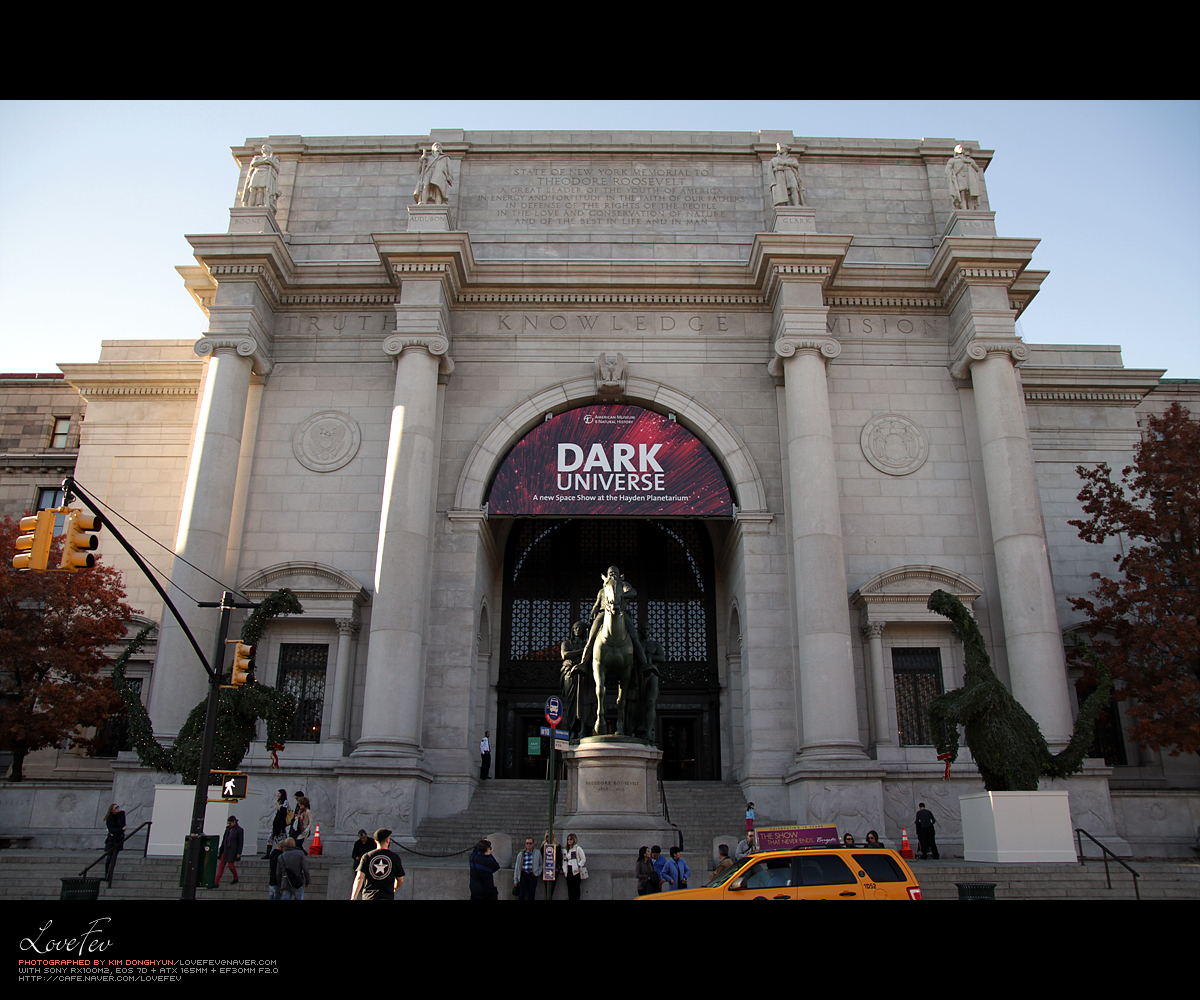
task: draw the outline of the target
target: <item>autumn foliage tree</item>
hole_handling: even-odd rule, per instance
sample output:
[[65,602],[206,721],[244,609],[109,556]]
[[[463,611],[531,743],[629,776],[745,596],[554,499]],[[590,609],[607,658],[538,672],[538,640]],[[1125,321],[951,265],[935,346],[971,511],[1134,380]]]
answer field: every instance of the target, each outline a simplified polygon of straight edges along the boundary
[[[121,705],[107,674],[105,649],[123,640],[126,624],[135,612],[126,603],[119,572],[103,565],[74,573],[53,571],[16,571],[10,566],[20,526],[7,516],[0,523],[0,703],[0,748],[13,754],[11,781],[22,781],[24,759],[30,752],[56,745],[65,738],[87,749],[92,741],[82,735],[81,729],[99,725]],[[50,566],[58,566],[61,541],[56,539],[51,551]]]
[[1124,468],[1118,483],[1106,463],[1093,469],[1077,468],[1085,486],[1078,495],[1087,518],[1069,522],[1086,542],[1101,543],[1114,536],[1122,540],[1121,552],[1114,556],[1121,574],[1116,580],[1093,573],[1098,582],[1090,597],[1071,599],[1072,606],[1087,613],[1092,645],[1120,683],[1117,698],[1135,700],[1128,714],[1136,721],[1129,736],[1152,749],[1169,748],[1172,755],[1200,750],[1200,630],[1197,623],[1200,597],[1200,425],[1185,408],[1175,402],[1161,417],[1150,417],[1132,466]]

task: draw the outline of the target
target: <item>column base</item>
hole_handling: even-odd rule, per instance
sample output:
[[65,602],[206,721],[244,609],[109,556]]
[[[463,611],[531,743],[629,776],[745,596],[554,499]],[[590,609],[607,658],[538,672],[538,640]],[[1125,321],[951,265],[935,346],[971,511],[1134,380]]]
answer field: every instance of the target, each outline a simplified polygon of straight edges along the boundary
[[428,812],[429,788],[434,778],[432,771],[416,764],[358,762],[351,760],[338,769],[336,828],[340,831],[355,831],[360,828],[372,833],[379,828],[391,829],[397,843],[415,845],[417,828]]

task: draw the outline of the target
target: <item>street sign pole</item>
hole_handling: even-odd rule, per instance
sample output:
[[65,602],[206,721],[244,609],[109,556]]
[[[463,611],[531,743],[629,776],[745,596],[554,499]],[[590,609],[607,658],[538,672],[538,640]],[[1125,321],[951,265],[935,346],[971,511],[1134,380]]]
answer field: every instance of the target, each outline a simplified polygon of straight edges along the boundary
[[[558,770],[556,764],[556,738],[557,728],[563,717],[562,704],[559,696],[552,696],[546,700],[545,717],[550,727],[548,747],[549,770],[548,772],[549,798],[547,834],[547,847],[552,849],[557,853],[558,849],[554,832]],[[546,898],[550,900],[553,890],[553,881],[545,881],[546,891]],[[555,873],[551,868],[551,874]]]

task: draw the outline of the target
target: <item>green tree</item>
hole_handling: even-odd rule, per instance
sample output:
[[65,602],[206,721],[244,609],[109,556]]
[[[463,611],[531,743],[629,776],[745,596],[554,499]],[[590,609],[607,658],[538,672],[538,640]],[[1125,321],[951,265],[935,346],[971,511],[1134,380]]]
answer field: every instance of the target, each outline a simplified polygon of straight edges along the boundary
[[1071,605],[1087,614],[1092,645],[1119,683],[1116,698],[1134,700],[1127,713],[1136,721],[1129,735],[1143,745],[1175,754],[1200,751],[1200,630],[1197,623],[1200,591],[1200,424],[1177,402],[1160,417],[1150,417],[1132,465],[1123,469],[1119,483],[1106,463],[1092,469],[1076,468],[1085,485],[1078,496],[1087,517],[1070,521],[1084,540],[1098,544],[1116,536],[1123,543],[1115,559],[1121,574],[1115,579],[1092,573],[1097,585],[1089,598],[1072,598]]
[[[68,740],[87,749],[93,743],[80,730],[100,725],[120,704],[106,669],[111,664],[104,650],[123,640],[126,624],[136,612],[126,604],[119,572],[101,565],[74,573],[53,571],[16,571],[10,566],[20,525],[9,516],[0,521],[0,550],[5,556],[0,572],[0,748],[13,753],[10,781],[22,781],[24,758],[31,752]],[[51,551],[50,566],[57,566],[62,542],[56,539]]]

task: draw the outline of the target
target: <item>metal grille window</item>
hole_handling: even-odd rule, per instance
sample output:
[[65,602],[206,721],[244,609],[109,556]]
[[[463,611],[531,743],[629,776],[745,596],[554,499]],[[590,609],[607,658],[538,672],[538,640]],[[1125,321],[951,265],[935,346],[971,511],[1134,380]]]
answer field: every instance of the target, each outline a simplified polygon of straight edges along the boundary
[[290,739],[298,741],[320,742],[321,719],[324,699],[328,654],[328,644],[282,644],[280,652],[278,688],[296,699],[296,714]]
[[892,656],[896,698],[899,743],[903,746],[925,746],[934,744],[928,718],[929,703],[944,691],[940,653],[939,648],[892,648]]

